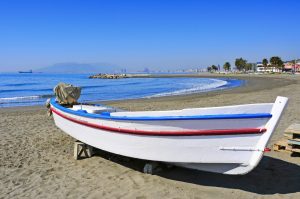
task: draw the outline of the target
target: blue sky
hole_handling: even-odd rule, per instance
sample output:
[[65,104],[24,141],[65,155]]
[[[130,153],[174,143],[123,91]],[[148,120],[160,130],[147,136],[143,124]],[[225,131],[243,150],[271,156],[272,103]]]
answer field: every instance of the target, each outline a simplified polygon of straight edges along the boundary
[[28,69],[34,69],[58,63],[70,62],[83,63],[105,63],[121,66],[133,70],[138,70],[147,67],[154,69],[194,68],[214,64],[222,65],[226,61],[233,62],[235,58],[242,57],[251,62],[259,61],[263,58],[275,55],[288,59],[300,58],[300,1],[294,0],[226,0],[200,0],[196,1],[188,0],[162,0],[118,1],[112,0],[100,1],[85,0],[80,1],[46,0],[1,0],[0,5],[0,71],[10,71]]

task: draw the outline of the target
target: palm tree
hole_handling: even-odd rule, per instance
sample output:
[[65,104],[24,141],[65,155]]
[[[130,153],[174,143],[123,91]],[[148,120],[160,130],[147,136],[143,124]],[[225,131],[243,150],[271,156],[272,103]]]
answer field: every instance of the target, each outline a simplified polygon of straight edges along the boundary
[[229,71],[231,68],[231,66],[229,62],[226,62],[223,66],[223,67],[225,71]]
[[280,57],[276,56],[274,56],[270,58],[270,61],[271,65],[277,68],[280,68],[282,71],[283,64],[284,64]]
[[268,61],[265,57],[262,61],[262,62],[264,69],[265,71],[268,65]]
[[247,60],[245,60],[242,58],[237,58],[235,61],[235,65],[236,67],[239,71],[247,69],[246,68]]
[[212,70],[217,71],[218,71],[218,67],[214,65],[211,66]]
[[210,67],[207,67],[207,71],[210,72],[212,71],[212,67],[208,66]]

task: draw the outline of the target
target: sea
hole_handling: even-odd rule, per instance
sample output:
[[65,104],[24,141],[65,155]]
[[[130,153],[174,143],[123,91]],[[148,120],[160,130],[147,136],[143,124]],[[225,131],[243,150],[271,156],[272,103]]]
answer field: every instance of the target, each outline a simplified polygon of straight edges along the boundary
[[62,74],[26,73],[21,74],[19,73],[0,74],[0,108],[5,107],[43,105],[48,98],[54,97],[53,89],[58,83],[63,82],[82,87],[80,101],[84,102],[116,100],[159,97],[177,95],[183,95],[201,92],[208,92],[223,89],[229,89],[238,87],[244,84],[243,80],[220,78],[193,78],[189,77],[167,78],[135,78],[113,79],[89,79],[90,74]]

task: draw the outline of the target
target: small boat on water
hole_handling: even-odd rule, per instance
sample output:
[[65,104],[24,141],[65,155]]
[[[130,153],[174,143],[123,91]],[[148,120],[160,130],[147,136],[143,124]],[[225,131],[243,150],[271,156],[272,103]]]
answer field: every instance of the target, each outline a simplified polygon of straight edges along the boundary
[[50,104],[50,108],[53,114],[55,124],[62,130],[74,138],[94,147],[113,153],[125,156],[146,160],[164,162],[175,165],[194,169],[227,174],[246,174],[255,168],[258,164],[263,156],[266,147],[276,127],[288,101],[287,97],[278,97],[274,103],[264,103],[205,108],[191,108],[179,110],[161,111],[138,111],[134,112],[122,111],[103,105],[74,105],[70,107],[65,107],[59,104],[55,99],[51,99]]
[[33,73],[33,71],[31,70],[27,71],[19,71],[19,73]]

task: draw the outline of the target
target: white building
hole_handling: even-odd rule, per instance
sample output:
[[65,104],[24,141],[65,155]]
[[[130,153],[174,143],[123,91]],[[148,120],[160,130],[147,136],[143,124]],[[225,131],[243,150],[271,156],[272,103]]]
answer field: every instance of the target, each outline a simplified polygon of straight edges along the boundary
[[281,69],[274,67],[267,66],[269,67],[258,66],[256,70],[258,71],[256,72],[281,72]]
[[259,72],[282,72],[281,69],[275,67],[271,67],[271,65],[272,64],[268,63],[267,67],[264,67],[262,63],[260,62],[258,62],[256,66],[256,71]]

